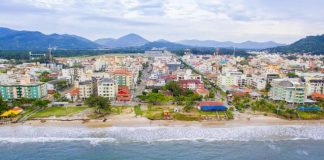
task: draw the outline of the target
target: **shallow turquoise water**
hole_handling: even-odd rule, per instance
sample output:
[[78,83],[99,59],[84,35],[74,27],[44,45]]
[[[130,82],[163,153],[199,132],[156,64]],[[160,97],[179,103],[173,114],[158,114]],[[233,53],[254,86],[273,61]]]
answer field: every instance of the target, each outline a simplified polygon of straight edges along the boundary
[[260,160],[324,160],[324,126],[315,125],[313,126],[259,126],[227,128],[210,128],[188,127],[116,127],[95,129],[83,127],[35,127],[27,126],[5,127],[0,127],[0,160],[110,160],[121,159],[132,160],[171,159],[178,160],[183,159],[206,160],[213,159],[228,160],[233,159]]

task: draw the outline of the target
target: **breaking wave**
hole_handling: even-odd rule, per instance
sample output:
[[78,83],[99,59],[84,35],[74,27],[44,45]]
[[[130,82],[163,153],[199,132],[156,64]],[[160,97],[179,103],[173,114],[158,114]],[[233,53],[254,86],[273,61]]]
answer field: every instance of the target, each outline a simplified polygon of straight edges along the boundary
[[120,127],[98,128],[76,127],[58,127],[12,126],[5,126],[0,128],[0,143],[26,143],[72,141],[84,141],[92,144],[103,143],[116,143],[139,142],[149,142],[147,143],[165,141],[202,141],[206,142],[213,141],[265,141],[309,139],[316,140],[324,140],[324,126],[254,126],[244,127],[222,128],[187,127]]

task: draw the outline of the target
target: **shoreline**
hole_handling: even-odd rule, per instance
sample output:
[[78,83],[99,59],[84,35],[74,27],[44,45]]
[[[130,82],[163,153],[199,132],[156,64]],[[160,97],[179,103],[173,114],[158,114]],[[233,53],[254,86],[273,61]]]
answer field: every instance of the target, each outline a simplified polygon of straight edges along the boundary
[[317,125],[324,126],[324,120],[286,120],[274,117],[264,116],[254,116],[248,119],[246,118],[241,118],[232,120],[224,121],[218,121],[214,120],[208,121],[187,121],[165,120],[150,120],[146,118],[142,117],[137,117],[127,116],[127,118],[124,116],[117,116],[115,117],[110,117],[104,122],[101,120],[94,120],[84,121],[79,119],[75,120],[66,118],[50,118],[39,120],[30,120],[23,123],[16,123],[2,126],[56,126],[74,127],[81,126],[91,128],[96,128],[119,127],[212,127],[210,128],[217,127],[227,128],[257,126],[276,126],[295,125],[306,126],[313,125]]

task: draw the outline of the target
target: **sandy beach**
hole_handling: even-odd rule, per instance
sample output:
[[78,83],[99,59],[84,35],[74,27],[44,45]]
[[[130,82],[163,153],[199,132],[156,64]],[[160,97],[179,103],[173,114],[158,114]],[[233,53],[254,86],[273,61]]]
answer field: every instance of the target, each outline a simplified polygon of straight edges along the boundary
[[75,119],[67,117],[62,117],[58,118],[52,117],[41,120],[30,120],[23,123],[10,124],[16,126],[16,125],[39,126],[85,126],[91,128],[117,127],[154,127],[158,126],[177,127],[228,127],[251,126],[262,126],[285,125],[324,125],[324,120],[289,120],[281,119],[276,117],[259,115],[245,115],[237,117],[233,120],[227,120],[219,121],[215,120],[197,121],[186,121],[164,120],[150,120],[144,117],[136,117],[132,114],[124,114],[122,115],[109,116],[105,122],[101,119],[95,120],[90,120],[84,121],[79,119]]

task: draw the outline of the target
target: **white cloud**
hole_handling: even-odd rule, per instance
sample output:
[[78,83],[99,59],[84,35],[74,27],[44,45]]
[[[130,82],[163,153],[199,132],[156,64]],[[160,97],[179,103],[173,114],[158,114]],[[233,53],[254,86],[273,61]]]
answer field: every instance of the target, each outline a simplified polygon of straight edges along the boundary
[[324,33],[324,12],[321,8],[324,6],[324,2],[319,0],[236,0],[108,0],[12,0],[0,4],[0,26],[28,30],[38,30],[47,33],[67,33],[80,35],[92,39],[107,37],[118,37],[131,32],[140,34],[152,40],[163,38],[173,40],[190,39],[194,38],[201,39],[207,39],[241,41],[250,40],[265,41],[272,40],[282,42],[291,42],[309,34],[320,34]]

